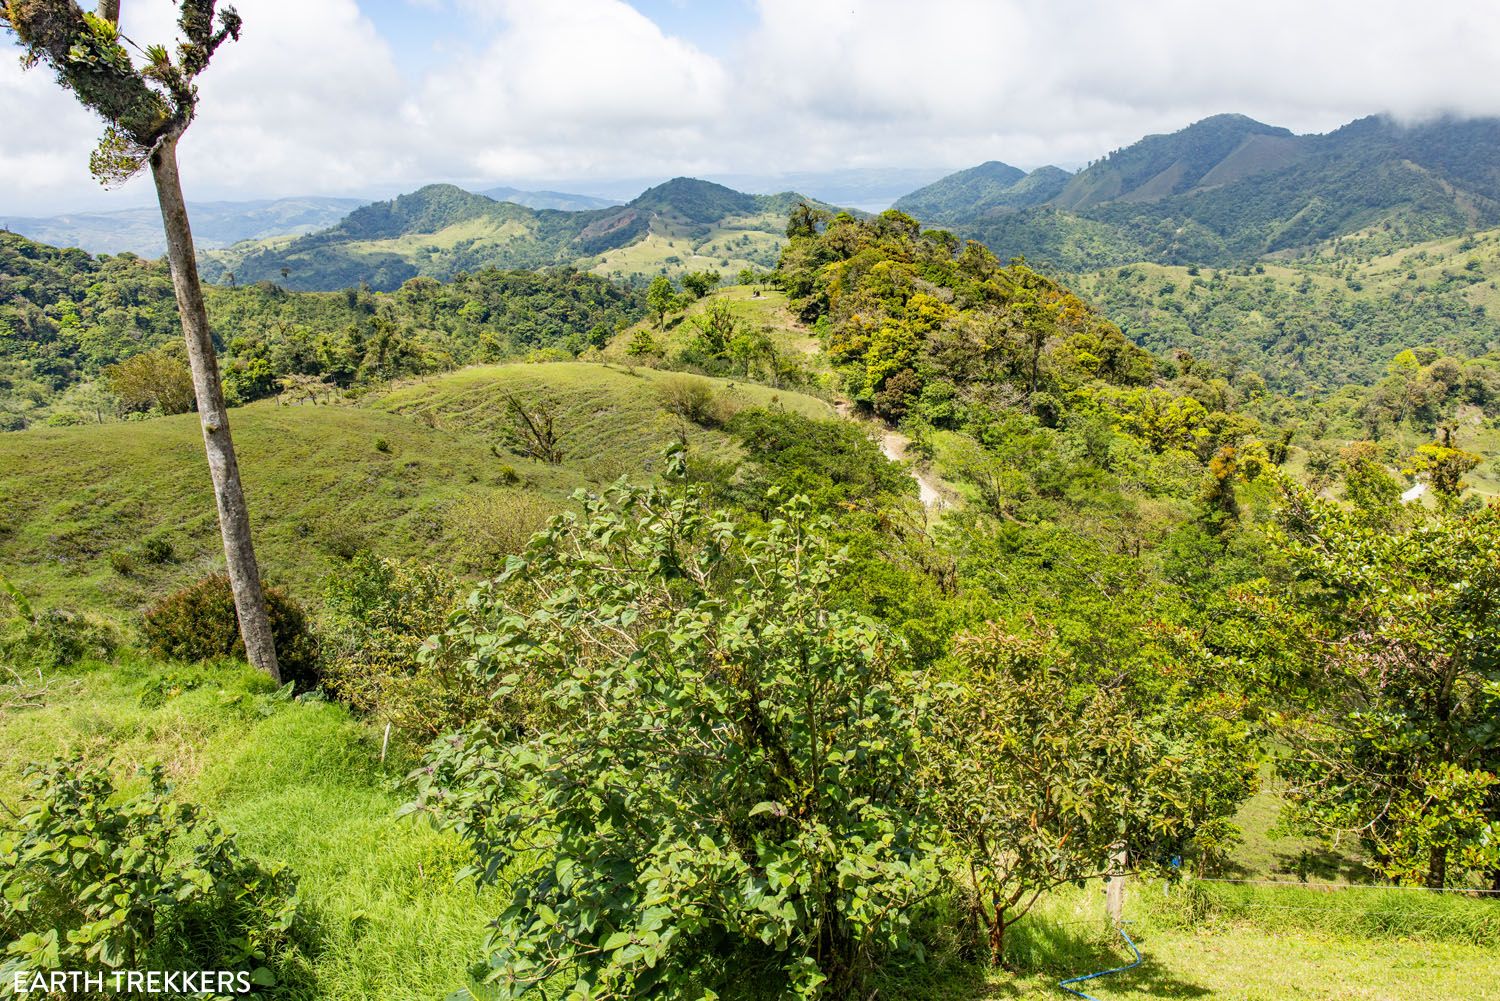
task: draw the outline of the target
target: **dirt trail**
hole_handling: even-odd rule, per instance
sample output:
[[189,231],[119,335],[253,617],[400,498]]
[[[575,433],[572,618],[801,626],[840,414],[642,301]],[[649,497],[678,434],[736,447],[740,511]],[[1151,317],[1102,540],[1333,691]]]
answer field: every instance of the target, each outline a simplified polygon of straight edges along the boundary
[[[872,421],[859,421],[865,424],[873,426],[878,430],[880,446],[884,455],[892,461],[907,465],[909,475],[918,483],[920,499],[925,506],[934,512],[948,507],[948,501],[933,477],[921,470],[906,455],[910,440],[903,434]],[[845,401],[838,401],[834,407],[841,417],[854,420],[850,404]]]

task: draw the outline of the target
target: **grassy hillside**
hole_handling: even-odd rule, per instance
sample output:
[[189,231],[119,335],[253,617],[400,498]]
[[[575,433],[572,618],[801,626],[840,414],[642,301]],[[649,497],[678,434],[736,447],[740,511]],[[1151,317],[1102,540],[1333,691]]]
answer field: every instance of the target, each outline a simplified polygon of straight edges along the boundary
[[[626,473],[649,476],[684,424],[664,410],[656,388],[668,374],[639,369],[633,374],[601,365],[563,364],[476,367],[401,387],[356,406],[279,406],[269,401],[234,410],[231,415],[260,556],[266,574],[309,602],[319,601],[322,578],[357,548],[451,565],[484,559],[483,534],[494,536],[491,545],[518,544],[577,487],[603,485]],[[218,566],[222,558],[196,414],[133,422],[0,434],[0,572],[42,603],[128,616],[155,597]],[[557,466],[522,458],[507,449],[501,437],[510,394],[533,406],[544,400],[556,407],[564,458]],[[757,387],[717,385],[722,396],[744,405],[780,405],[811,415],[830,415],[830,407],[809,397]],[[735,447],[723,433],[686,425],[691,450],[728,457]],[[135,557],[143,539],[157,535],[171,542],[175,560],[160,566]],[[133,566],[124,574],[111,566],[111,554],[123,554]]]
[[660,344],[666,357],[670,359],[689,347],[696,334],[700,318],[717,305],[726,305],[736,322],[747,328],[765,332],[777,352],[793,357],[813,375],[819,376],[832,370],[815,334],[792,313],[786,293],[768,287],[756,286],[728,286],[690,304],[679,314],[672,316],[660,327],[651,319],[644,319],[618,333],[606,348],[606,355],[616,361],[627,361],[626,350],[639,331],[645,331]]

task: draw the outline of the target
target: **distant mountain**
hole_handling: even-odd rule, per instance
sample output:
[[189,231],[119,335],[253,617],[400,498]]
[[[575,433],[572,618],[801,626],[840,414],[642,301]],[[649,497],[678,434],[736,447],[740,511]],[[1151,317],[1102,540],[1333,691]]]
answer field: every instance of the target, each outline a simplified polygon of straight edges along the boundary
[[1232,264],[1271,255],[1294,254],[1328,240],[1358,238],[1374,251],[1500,224],[1500,119],[1443,119],[1409,127],[1382,117],[1363,118],[1329,134],[1302,136],[1237,115],[1219,115],[1169,135],[1150,136],[1085,168],[1039,205],[1012,206],[969,176],[983,167],[953,175],[901,200],[916,217],[983,241],[1003,257],[1021,254],[1046,266],[1081,271],[1139,261],[1173,264]]
[[786,216],[802,196],[796,194],[752,195],[699,179],[677,178],[646,190],[627,204],[583,211],[533,209],[447,185],[431,185],[393,200],[362,206],[331,227],[295,239],[250,242],[203,255],[200,265],[208,280],[243,283],[270,280],[296,290],[332,290],[368,283],[375,290],[390,290],[419,275],[441,278],[486,267],[521,268],[567,265],[630,281],[708,267],[731,273],[744,268],[772,268],[783,244]]
[[[220,248],[245,240],[256,240],[278,235],[298,235],[330,226],[362,203],[358,199],[312,197],[267,200],[190,203],[189,208],[195,240],[200,248]],[[160,212],[153,206],[103,212],[69,214],[49,217],[0,217],[0,227],[49,245],[80,248],[96,254],[132,252],[145,257],[159,257],[165,249]]]
[[893,207],[927,221],[945,223],[955,219],[970,219],[1046,203],[1060,194],[1073,176],[1068,172],[1053,166],[1043,167],[1029,174],[999,161],[990,161],[982,165],[952,174],[897,200]]
[[507,201],[534,209],[549,209],[563,211],[583,211],[613,207],[622,204],[619,200],[547,190],[531,191],[502,186],[480,192],[485,196],[498,201]]
[[712,180],[738,190],[765,193],[795,190],[825,202],[876,212],[891,206],[901,195],[941,178],[943,170],[935,168],[897,168],[849,168],[825,171],[803,171],[768,175],[749,174],[715,175]]

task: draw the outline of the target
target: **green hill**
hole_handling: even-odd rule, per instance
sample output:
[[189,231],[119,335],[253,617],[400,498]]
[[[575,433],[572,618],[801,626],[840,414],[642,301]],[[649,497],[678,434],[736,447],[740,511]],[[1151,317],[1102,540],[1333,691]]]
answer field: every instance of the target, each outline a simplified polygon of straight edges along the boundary
[[1057,167],[1043,167],[1029,174],[1009,165],[996,161],[990,161],[977,167],[955,173],[899,199],[893,207],[921,219],[943,224],[957,219],[980,217],[1046,203],[1057,196],[1073,176]]
[[[694,454],[728,457],[738,453],[730,437],[668,415],[657,387],[669,374],[576,363],[476,367],[407,385],[355,406],[278,406],[267,401],[231,411],[259,553],[266,575],[316,605],[325,574],[358,548],[470,569],[498,565],[506,545],[518,545],[579,486],[599,487],[628,472],[638,479],[659,469],[665,447],[684,431]],[[76,607],[129,617],[142,605],[220,564],[222,556],[197,416],[188,414],[135,422],[0,434],[0,572],[44,606]],[[563,462],[553,465],[524,458],[505,446],[506,401],[513,396],[529,407],[552,405],[562,437]],[[720,399],[742,406],[778,404],[809,415],[832,416],[827,404],[798,394],[714,381]],[[141,540],[158,535],[170,542],[175,557],[160,566],[133,557]],[[112,566],[112,553],[132,557],[129,573]]]
[[647,190],[626,205],[572,212],[530,208],[445,185],[431,185],[393,200],[361,207],[333,227],[301,237],[250,243],[204,255],[203,268],[207,280],[247,282],[274,280],[296,290],[332,290],[366,283],[375,290],[392,290],[416,275],[444,279],[486,267],[519,268],[570,265],[620,278],[638,280],[661,273],[676,275],[695,268],[715,267],[732,273],[746,267],[769,269],[784,242],[785,217],[801,195],[748,195],[701,179],[677,178]]
[[[1088,166],[1043,204],[1000,213],[990,201],[936,204],[926,218],[984,242],[1003,257],[1019,254],[1049,267],[1079,271],[1143,261],[1165,264],[1231,265],[1274,253],[1299,252],[1325,241],[1365,231],[1377,250],[1500,224],[1500,165],[1492,154],[1500,140],[1500,118],[1442,119],[1409,126],[1381,117],[1362,118],[1326,135],[1299,135],[1237,115],[1219,115],[1172,134],[1147,137]],[[962,189],[961,175],[936,184]]]

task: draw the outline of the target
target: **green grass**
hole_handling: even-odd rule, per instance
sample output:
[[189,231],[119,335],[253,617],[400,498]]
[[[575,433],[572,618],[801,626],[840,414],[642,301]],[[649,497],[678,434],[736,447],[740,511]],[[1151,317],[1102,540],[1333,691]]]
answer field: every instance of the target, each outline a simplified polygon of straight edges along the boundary
[[649,232],[636,242],[576,262],[577,267],[601,276],[627,280],[653,277],[663,273],[676,279],[688,271],[715,270],[728,279],[746,268],[764,272],[774,265],[786,240],[784,233],[786,218],[775,213],[762,213],[757,215],[728,217],[711,226],[698,226],[658,216],[652,220]]
[[459,839],[422,822],[395,817],[402,798],[392,786],[406,767],[401,759],[379,762],[380,733],[333,704],[280,701],[253,673],[231,667],[186,672],[179,677],[203,682],[161,702],[146,695],[161,675],[153,665],[132,661],[113,666],[97,665],[53,676],[44,706],[0,715],[0,800],[16,802],[22,763],[78,750],[128,780],[138,765],[161,760],[167,767],[177,795],[205,806],[238,836],[243,846],[259,858],[289,862],[299,876],[301,900],[317,934],[309,982],[295,994],[301,999],[437,998],[465,985],[467,965],[479,955],[487,917],[499,912],[498,894],[478,891],[454,877],[468,859]]
[[[641,480],[659,471],[664,450],[684,426],[662,408],[658,388],[666,373],[577,363],[476,367],[408,384],[354,406],[279,406],[269,401],[234,410],[231,419],[264,576],[287,586],[305,603],[318,604],[323,581],[355,548],[368,547],[389,556],[447,563],[461,541],[453,530],[467,507],[494,498],[503,504],[523,490],[560,510],[573,488],[602,486],[626,474]],[[0,572],[43,607],[68,607],[132,619],[149,601],[220,566],[220,543],[197,417],[190,414],[137,422],[19,432],[0,436]],[[500,438],[510,393],[531,404],[548,399],[558,408],[565,461],[551,466],[507,452]],[[832,416],[827,404],[800,394],[718,382],[719,393],[739,406],[783,406],[811,415]],[[176,561],[155,566],[138,559],[131,573],[118,573],[109,562],[111,552],[136,552],[142,539],[160,534],[172,543]],[[736,454],[732,441],[720,431],[686,426],[691,451],[724,457]]]

